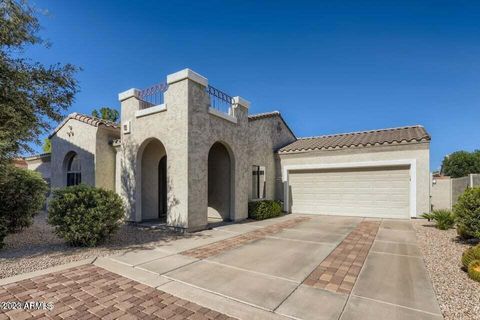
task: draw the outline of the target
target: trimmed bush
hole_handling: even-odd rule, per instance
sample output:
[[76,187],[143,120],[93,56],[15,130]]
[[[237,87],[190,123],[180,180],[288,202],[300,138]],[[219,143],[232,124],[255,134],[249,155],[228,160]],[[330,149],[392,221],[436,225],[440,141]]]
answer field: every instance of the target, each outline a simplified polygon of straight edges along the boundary
[[117,231],[121,224],[124,216],[124,208],[122,200],[119,195],[112,191],[83,185],[77,185],[53,191],[53,200],[49,202],[49,211],[48,222],[55,227],[55,233],[69,244],[73,246],[96,246],[104,241]]
[[472,247],[464,251],[462,255],[462,264],[466,271],[471,262],[475,260],[480,260],[480,245],[478,245],[473,247]]
[[262,220],[266,219],[280,216],[282,211],[281,201],[267,200],[262,200],[260,201],[255,201],[249,202],[249,218],[256,220]]
[[472,238],[480,238],[480,186],[475,188],[468,188],[459,198],[457,202],[454,207],[455,217],[459,235],[465,239]]
[[475,260],[471,262],[468,267],[468,274],[470,278],[478,282],[480,282],[480,260]]
[[46,200],[46,194],[48,186],[39,173],[26,169],[18,168],[8,164],[2,172],[0,179],[0,218],[4,220],[4,223],[9,233],[17,232],[29,226],[33,223],[33,218],[42,208]]

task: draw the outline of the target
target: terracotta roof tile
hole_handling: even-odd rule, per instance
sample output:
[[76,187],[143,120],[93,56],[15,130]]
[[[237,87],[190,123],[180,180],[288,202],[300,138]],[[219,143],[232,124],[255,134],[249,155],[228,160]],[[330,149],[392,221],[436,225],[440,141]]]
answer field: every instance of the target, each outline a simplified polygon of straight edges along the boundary
[[120,128],[120,124],[111,121],[98,118],[78,113],[75,112],[68,115],[56,128],[49,136],[49,139],[57,133],[69,119],[74,119],[85,123],[93,126],[97,127],[101,125],[108,127],[111,127],[115,129],[119,129]]
[[382,145],[400,143],[410,143],[428,141],[431,139],[423,126],[416,126],[408,126],[404,127],[383,129],[367,131],[347,133],[320,136],[316,137],[300,138],[296,141],[280,149],[278,152],[283,153],[299,151],[320,150],[354,147],[360,147],[376,145]]

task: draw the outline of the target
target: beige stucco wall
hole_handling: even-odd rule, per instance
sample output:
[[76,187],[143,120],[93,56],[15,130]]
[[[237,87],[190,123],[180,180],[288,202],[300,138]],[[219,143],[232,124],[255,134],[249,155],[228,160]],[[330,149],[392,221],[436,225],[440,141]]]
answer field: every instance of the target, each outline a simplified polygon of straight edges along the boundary
[[431,189],[431,202],[433,210],[442,209],[451,209],[452,205],[452,195],[451,191],[452,185],[452,180],[449,178],[435,179],[436,183],[432,182]]
[[[291,133],[280,118],[276,117],[265,118],[249,121],[249,125],[248,140],[249,144],[248,148],[249,168],[249,178],[251,179],[252,165],[265,166],[266,192],[266,199],[274,199],[278,198],[278,188],[283,192],[281,179],[279,184],[277,178],[280,164],[275,159],[275,155],[274,151],[294,141],[295,137]],[[248,195],[248,199],[252,199],[252,188],[249,181]]]
[[396,160],[415,160],[416,166],[416,214],[417,216],[430,211],[430,182],[429,159],[429,143],[419,143],[415,144],[409,144],[390,146],[380,146],[356,148],[303,152],[298,153],[280,154],[279,158],[282,168],[289,165],[310,164],[351,164],[361,162],[366,162]]
[[70,119],[51,137],[52,153],[52,171],[51,176],[52,188],[60,188],[66,186],[66,168],[65,157],[70,152],[76,152],[80,158],[81,162],[81,167],[82,183],[88,185],[95,186],[95,159],[96,147],[97,127],[90,125],[74,119]]
[[127,207],[127,219],[131,221],[142,221],[142,203],[141,199],[142,173],[141,162],[143,149],[151,139],[158,139],[165,148],[167,156],[167,182],[168,186],[167,197],[167,204],[168,208],[167,223],[172,226],[188,227],[188,170],[187,161],[188,157],[187,146],[187,120],[188,92],[189,84],[187,80],[170,85],[164,96],[166,110],[161,112],[140,117],[135,116],[140,107],[140,101],[134,94],[121,102],[121,120],[122,124],[130,123],[130,134],[122,133],[122,142],[118,150],[118,158],[117,176],[120,182],[117,186],[117,191],[125,200]]
[[71,152],[77,153],[81,161],[82,184],[105,188],[111,190],[115,190],[115,151],[111,145],[111,141],[119,137],[119,130],[102,126],[98,127],[93,126],[75,119],[68,119],[64,125],[51,137],[52,150],[51,157],[51,165],[52,169],[51,174],[52,187],[57,188],[66,187],[66,156]]
[[27,164],[27,168],[34,171],[39,172],[44,179],[50,179],[51,177],[51,157],[49,156],[44,156],[42,157],[38,157],[31,159],[26,159]]
[[115,164],[116,154],[114,149],[111,144],[112,141],[119,138],[120,136],[119,130],[108,127],[100,126],[97,131],[95,153],[95,178],[96,186],[111,190],[115,190]]
[[208,199],[208,154],[214,143],[220,142],[230,150],[233,172],[231,191],[230,219],[237,221],[248,217],[248,196],[247,192],[249,184],[248,175],[248,140],[247,136],[248,116],[248,109],[240,104],[235,108],[234,113],[237,122],[235,123],[215,115],[209,112],[210,98],[205,90],[205,86],[197,82],[189,81],[188,151],[188,173],[189,181],[188,185],[189,203],[189,226],[204,227],[207,223]]

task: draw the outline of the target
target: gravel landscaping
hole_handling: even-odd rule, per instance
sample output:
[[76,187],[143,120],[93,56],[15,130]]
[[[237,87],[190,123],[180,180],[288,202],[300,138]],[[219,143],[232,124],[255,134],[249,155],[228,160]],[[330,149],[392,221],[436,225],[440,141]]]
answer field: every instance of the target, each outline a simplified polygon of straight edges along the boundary
[[480,283],[474,281],[469,278],[466,272],[461,269],[461,258],[462,252],[470,246],[459,241],[455,229],[444,231],[436,229],[431,222],[424,220],[414,220],[413,224],[415,228],[420,248],[423,254],[427,269],[430,275],[438,300],[442,312],[446,320],[471,319],[480,319]]
[[35,222],[30,228],[26,229],[19,233],[8,235],[5,241],[5,247],[0,250],[0,278],[10,277],[15,275],[38,270],[75,261],[118,253],[136,249],[151,249],[156,245],[177,239],[181,237],[189,237],[200,236],[193,234],[181,234],[170,231],[159,229],[146,229],[131,225],[125,225],[106,243],[98,247],[92,248],[76,248],[66,245],[63,240],[59,238],[53,233],[53,228],[46,223],[47,213],[40,213],[35,218]]

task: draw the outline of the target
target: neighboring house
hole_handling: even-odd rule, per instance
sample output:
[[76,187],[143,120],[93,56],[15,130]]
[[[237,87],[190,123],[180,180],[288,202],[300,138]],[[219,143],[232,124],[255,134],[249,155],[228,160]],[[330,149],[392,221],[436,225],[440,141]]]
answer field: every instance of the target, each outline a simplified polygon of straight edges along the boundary
[[414,217],[430,209],[429,143],[431,138],[422,126],[415,126],[297,139],[278,111],[250,116],[249,111],[250,103],[241,97],[231,97],[209,85],[207,79],[188,69],[167,76],[167,82],[144,90],[130,89],[118,95],[121,105],[121,125],[78,114],[71,114],[61,123],[50,137],[52,144],[52,187],[59,187],[80,183],[84,183],[115,190],[125,199],[128,221],[161,220],[172,226],[195,230],[205,228],[209,222],[225,220],[239,221],[248,217],[248,202],[260,199],[275,199],[284,201],[284,211],[298,213],[397,218]]

